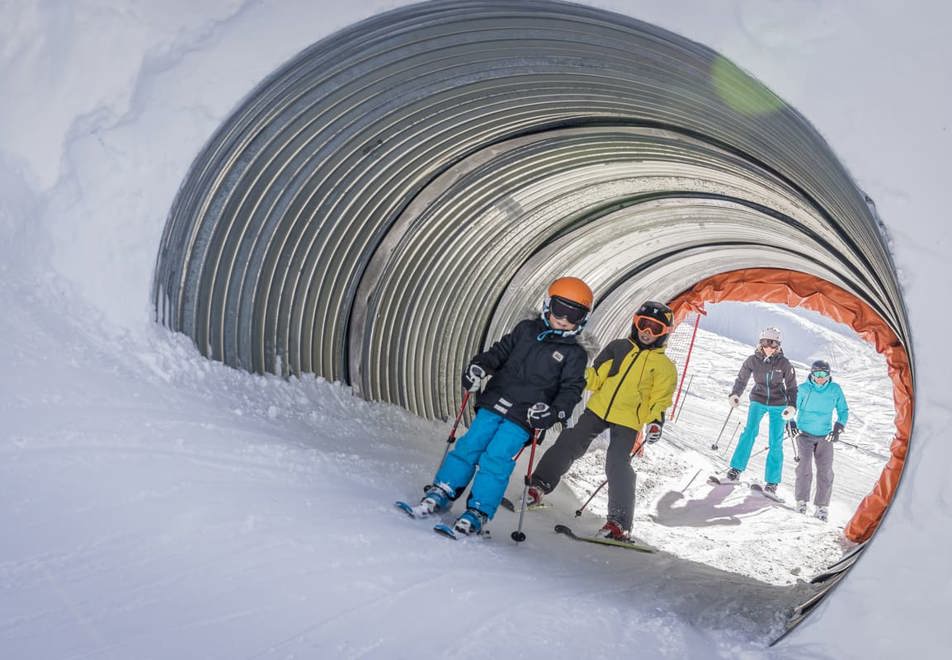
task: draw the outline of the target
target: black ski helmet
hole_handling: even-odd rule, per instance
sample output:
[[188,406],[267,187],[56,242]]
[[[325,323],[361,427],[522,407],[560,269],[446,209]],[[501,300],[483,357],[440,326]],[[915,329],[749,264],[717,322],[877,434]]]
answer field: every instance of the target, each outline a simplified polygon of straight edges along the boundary
[[811,378],[813,372],[818,371],[827,372],[828,375],[831,375],[831,371],[829,363],[827,361],[820,359],[813,361],[810,368],[811,374]]
[[[664,346],[669,338],[673,322],[673,313],[670,307],[663,303],[655,301],[646,301],[638,308],[633,317],[631,332],[631,339],[641,348],[656,348]],[[639,338],[638,321],[639,317],[646,317],[657,321],[664,326],[664,331],[658,335],[656,332],[656,337],[650,344],[643,344]]]

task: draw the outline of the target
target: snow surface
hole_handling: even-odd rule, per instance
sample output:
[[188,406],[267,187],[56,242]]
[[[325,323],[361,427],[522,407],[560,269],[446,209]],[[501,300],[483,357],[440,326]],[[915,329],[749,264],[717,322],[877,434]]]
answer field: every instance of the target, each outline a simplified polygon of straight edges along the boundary
[[[863,449],[838,448],[833,518],[828,526],[733,492],[720,502],[691,475],[719,464],[705,443],[724,421],[723,391],[747,345],[731,344],[718,363],[709,351],[696,355],[710,389],[693,386],[681,417],[639,463],[638,532],[665,550],[654,557],[574,543],[550,534],[551,523],[570,517],[586,487],[600,479],[598,448],[580,464],[548,510],[531,514],[521,547],[507,539],[515,518],[500,513],[492,541],[446,542],[391,510],[394,497],[414,497],[441,455],[446,426],[422,421],[395,407],[364,403],[339,386],[314,379],[283,381],[236,372],[200,358],[186,340],[151,325],[149,283],[166,212],[192,158],[243,95],[284,60],[335,29],[401,3],[354,0],[345,6],[294,0],[165,2],[79,0],[69,3],[0,2],[0,310],[0,529],[0,654],[6,658],[90,658],[419,657],[431,653],[461,657],[576,656],[759,657],[782,623],[782,610],[803,598],[804,586],[785,586],[835,554],[836,532],[881,465],[888,414],[875,395],[876,361],[848,339],[832,362],[856,415],[847,437]],[[855,569],[794,635],[769,653],[782,657],[943,657],[952,635],[944,620],[952,598],[952,581],[942,549],[952,540],[947,469],[952,451],[942,432],[952,425],[948,389],[947,312],[935,299],[952,288],[947,256],[952,240],[944,210],[949,172],[952,46],[946,37],[952,11],[945,3],[861,3],[855,0],[703,3],[627,2],[591,2],[659,24],[717,49],[762,80],[814,122],[878,206],[893,248],[915,337],[917,408],[912,450],[896,504]],[[826,325],[786,324],[816,350],[832,345]],[[598,525],[594,516],[575,523],[582,530]]]

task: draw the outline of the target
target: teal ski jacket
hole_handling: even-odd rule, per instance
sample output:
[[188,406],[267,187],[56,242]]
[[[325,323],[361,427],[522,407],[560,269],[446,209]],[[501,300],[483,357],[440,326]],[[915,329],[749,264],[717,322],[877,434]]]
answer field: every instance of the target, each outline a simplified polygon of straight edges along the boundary
[[833,411],[836,411],[837,421],[845,427],[848,421],[849,411],[845,396],[839,384],[834,382],[832,376],[825,384],[819,385],[809,378],[800,385],[797,392],[797,426],[801,431],[814,436],[826,436],[833,430]]

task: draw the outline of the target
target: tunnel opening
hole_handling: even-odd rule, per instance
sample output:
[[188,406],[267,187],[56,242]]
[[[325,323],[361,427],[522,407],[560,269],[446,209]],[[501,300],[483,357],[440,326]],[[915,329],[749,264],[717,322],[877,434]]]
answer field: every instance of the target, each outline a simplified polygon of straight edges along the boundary
[[[527,307],[535,307],[552,277],[569,272],[590,282],[598,300],[588,329],[601,341],[609,341],[631,316],[631,300],[670,299],[680,320],[706,303],[743,295],[762,274],[758,299],[816,310],[870,335],[889,363],[897,398],[897,433],[889,465],[848,528],[851,538],[866,540],[875,530],[897,486],[911,429],[912,376],[908,321],[883,229],[872,205],[809,122],[759,83],[712,50],[666,31],[625,16],[568,3],[537,0],[520,3],[449,1],[404,7],[348,27],[299,54],[253,90],[197,156],[170,211],[156,264],[153,292],[157,321],[189,336],[205,356],[248,371],[286,375],[310,373],[349,384],[367,399],[395,403],[426,418],[449,418],[461,403],[456,377],[468,357],[511,327]],[[809,279],[810,290],[796,289],[790,274]]]

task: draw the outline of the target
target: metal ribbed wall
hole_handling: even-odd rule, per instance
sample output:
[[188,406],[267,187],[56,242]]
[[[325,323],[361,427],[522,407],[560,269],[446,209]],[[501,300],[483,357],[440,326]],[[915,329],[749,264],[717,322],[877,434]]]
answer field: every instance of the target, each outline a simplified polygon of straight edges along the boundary
[[892,264],[873,211],[818,134],[793,110],[709,49],[655,27],[619,15],[563,3],[455,1],[411,6],[357,24],[305,50],[254,90],[198,156],[171,210],[156,268],[155,299],[160,321],[191,336],[205,355],[254,372],[313,373],[350,383],[368,398],[394,402],[427,417],[444,417],[458,405],[457,374],[466,358],[513,323],[524,307],[537,307],[549,279],[566,273],[583,277],[594,287],[599,303],[591,328],[604,340],[625,328],[634,300],[671,297],[708,275],[744,267],[781,267],[812,273],[836,283],[871,305],[908,345],[906,319]]

